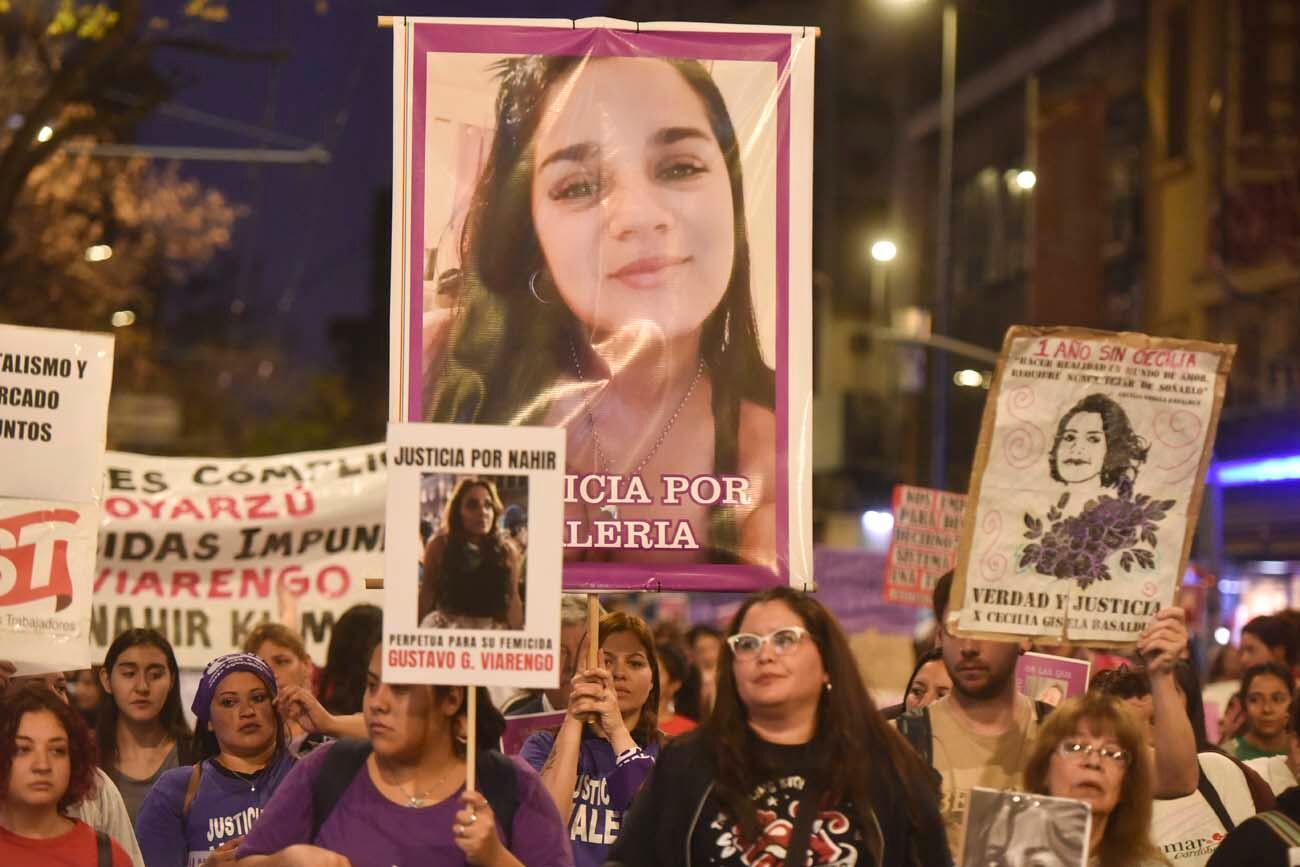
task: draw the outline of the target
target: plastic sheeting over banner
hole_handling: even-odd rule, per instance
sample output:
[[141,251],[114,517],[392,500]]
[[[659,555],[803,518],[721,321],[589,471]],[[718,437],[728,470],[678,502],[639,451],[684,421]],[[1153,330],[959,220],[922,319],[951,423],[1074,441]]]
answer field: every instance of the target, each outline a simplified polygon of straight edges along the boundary
[[133,627],[154,627],[168,635],[182,667],[203,667],[215,656],[240,649],[249,632],[264,620],[287,620],[300,630],[314,659],[322,663],[332,625],[345,610],[358,602],[381,603],[380,594],[365,592],[364,579],[382,577],[386,472],[385,445],[379,445],[251,459],[167,458],[112,452],[107,453],[103,514],[90,629],[95,656],[100,658],[115,635]]
[[391,420],[562,427],[568,456],[564,504],[565,587],[576,589],[745,590],[782,583],[812,588],[811,499],[811,167],[814,31],[803,28],[553,20],[398,19],[394,28],[394,208],[391,377]]

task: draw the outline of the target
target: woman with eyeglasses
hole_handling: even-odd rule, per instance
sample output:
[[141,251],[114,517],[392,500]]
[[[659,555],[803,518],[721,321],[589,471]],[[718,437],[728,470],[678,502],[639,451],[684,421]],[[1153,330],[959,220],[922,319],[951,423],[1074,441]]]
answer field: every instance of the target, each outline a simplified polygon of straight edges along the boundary
[[934,867],[951,864],[929,773],[898,733],[885,722],[868,695],[843,632],[824,607],[807,595],[780,586],[749,597],[732,620],[719,662],[716,705],[708,721],[665,746],[649,778],[627,816],[608,863],[618,865],[718,865],[724,867],[758,863],[804,865],[812,854],[812,863]]
[[1116,698],[1096,691],[1065,702],[1043,721],[1025,771],[1025,785],[1031,792],[1083,800],[1090,805],[1093,817],[1089,845],[1089,867],[1153,867],[1168,864],[1150,838],[1155,783],[1154,773],[1144,734],[1133,717]]
[[625,813],[653,765],[661,744],[657,720],[660,689],[660,677],[653,635],[642,619],[624,612],[609,613],[599,621],[601,667],[581,671],[574,677],[566,715],[558,732],[543,731],[532,734],[521,749],[521,757],[537,769],[561,816],[567,818],[575,867],[594,867],[603,863],[609,847],[617,838]]

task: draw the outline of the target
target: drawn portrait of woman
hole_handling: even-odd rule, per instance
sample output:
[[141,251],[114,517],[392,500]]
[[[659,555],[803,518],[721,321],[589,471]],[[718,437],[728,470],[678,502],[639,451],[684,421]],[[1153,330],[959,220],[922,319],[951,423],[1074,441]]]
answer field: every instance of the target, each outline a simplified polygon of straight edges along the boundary
[[1149,443],[1135,432],[1124,409],[1109,396],[1093,392],[1075,403],[1060,419],[1047,461],[1051,478],[1066,488],[1042,516],[1026,511],[1024,539],[1029,540],[1018,552],[1018,567],[1062,579],[1075,579],[1082,588],[1113,578],[1110,560],[1117,554],[1116,563],[1124,573],[1154,570],[1159,526],[1176,501],[1156,499],[1133,491],[1139,470],[1148,457]]
[[[651,502],[569,502],[566,535],[593,539],[601,522],[665,521],[688,526],[699,547],[678,549],[625,538],[617,545],[566,548],[569,560],[773,564],[775,553],[775,375],[761,352],[754,305],[739,142],[725,100],[706,67],[698,61],[639,57],[525,56],[497,62],[496,127],[470,203],[460,240],[459,298],[437,369],[430,372],[424,392],[424,419],[443,422],[564,426],[569,474],[639,477]],[[746,482],[731,502],[664,501],[664,476],[740,476]]]
[[1055,481],[1068,486],[1094,484],[1119,491],[1130,489],[1149,450],[1147,442],[1135,433],[1123,408],[1105,394],[1093,393],[1078,401],[1060,420],[1048,457],[1050,474]]

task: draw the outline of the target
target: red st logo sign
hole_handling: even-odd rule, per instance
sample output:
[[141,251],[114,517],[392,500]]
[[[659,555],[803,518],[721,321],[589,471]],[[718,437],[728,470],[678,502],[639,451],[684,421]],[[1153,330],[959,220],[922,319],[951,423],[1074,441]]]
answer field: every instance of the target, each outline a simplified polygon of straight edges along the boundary
[[56,597],[56,612],[72,604],[73,586],[68,566],[68,545],[75,537],[75,527],[81,516],[75,510],[56,509],[26,513],[0,519],[0,607],[11,606],[51,597]]

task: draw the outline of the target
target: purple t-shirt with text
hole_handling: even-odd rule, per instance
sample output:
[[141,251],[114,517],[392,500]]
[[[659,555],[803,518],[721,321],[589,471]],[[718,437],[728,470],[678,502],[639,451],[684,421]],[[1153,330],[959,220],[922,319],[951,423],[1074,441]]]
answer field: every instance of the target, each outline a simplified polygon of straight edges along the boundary
[[[273,854],[294,844],[308,843],[345,855],[354,867],[418,867],[425,864],[460,865],[468,864],[452,835],[453,818],[460,808],[463,788],[442,802],[426,807],[412,808],[393,803],[377,789],[370,776],[368,765],[363,765],[327,817],[315,839],[310,839],[312,824],[312,791],[325,757],[333,745],[325,745],[300,760],[239,850],[239,857]],[[518,802],[513,823],[511,852],[527,867],[571,867],[572,863],[556,806],[532,769],[516,760]]]
[[183,815],[184,800],[194,766],[177,767],[164,772],[146,797],[135,820],[135,830],[145,864],[150,867],[196,867],[206,860],[210,851],[220,845],[247,833],[257,820],[279,785],[287,778],[295,763],[294,757],[286,750],[281,750],[268,766],[252,778],[238,776],[209,759],[204,762],[198,788],[187,815]]
[[[623,815],[652,769],[659,745],[653,743],[646,749],[627,750],[624,754],[616,756],[609,742],[601,738],[587,735],[581,741],[572,810],[568,824],[568,837],[572,843],[575,867],[597,867],[604,863],[607,852],[617,838]],[[550,731],[539,731],[530,736],[521,750],[520,756],[539,771],[552,751],[556,736]]]

